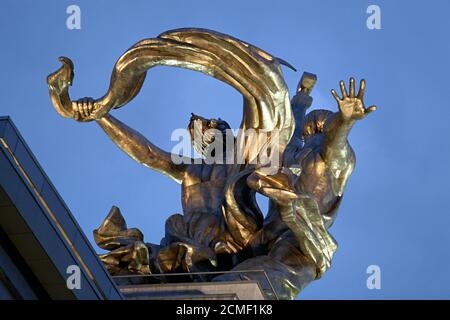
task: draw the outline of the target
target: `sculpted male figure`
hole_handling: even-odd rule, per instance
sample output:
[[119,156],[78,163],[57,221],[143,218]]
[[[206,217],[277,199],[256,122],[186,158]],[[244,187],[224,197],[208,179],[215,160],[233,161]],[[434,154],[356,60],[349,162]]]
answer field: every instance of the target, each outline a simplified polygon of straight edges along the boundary
[[[127,104],[138,94],[149,68],[159,65],[176,66],[202,72],[212,76],[236,88],[244,96],[243,119],[240,129],[244,132],[249,129],[261,132],[277,131],[280,138],[277,150],[282,153],[294,129],[287,89],[279,66],[285,62],[249,44],[224,34],[202,29],[180,29],[166,32],[156,38],[143,40],[134,45],[119,58],[114,68],[108,92],[97,100],[86,98],[76,101],[71,100],[68,91],[73,79],[73,63],[67,58],[60,58],[63,66],[48,77],[49,92],[54,106],[61,116],[83,122],[96,121],[114,142],[135,160],[167,175],[182,184],[182,195],[183,215],[173,215],[166,225],[166,236],[162,242],[163,249],[158,252],[158,271],[166,272],[177,270],[192,271],[204,261],[208,267],[217,263],[217,254],[233,254],[248,243],[250,236],[262,226],[262,216],[249,192],[240,192],[246,194],[245,205],[249,208],[245,212],[241,211],[238,204],[230,206],[224,203],[225,189],[228,179],[245,168],[253,154],[258,154],[259,146],[251,145],[242,150],[245,162],[243,166],[232,161],[233,165],[228,166],[228,158],[221,164],[192,163],[189,159],[180,164],[173,162],[171,154],[159,149],[138,133],[110,115],[109,111]],[[189,130],[193,131],[195,121],[203,123],[205,128],[227,129],[228,125],[223,121],[193,117]],[[204,141],[204,145],[194,145],[201,153],[212,141]],[[112,236],[98,233],[103,243]],[[220,263],[226,269],[231,263]],[[122,232],[121,226],[112,228]]]
[[[172,246],[172,253],[160,254],[158,264],[163,272],[175,271],[179,268],[185,271],[198,271],[203,261],[192,261],[192,259],[204,260],[206,264],[217,266],[217,254],[226,253],[231,253],[232,247],[227,246],[232,240],[225,227],[221,210],[225,194],[224,190],[230,168],[227,164],[227,153],[223,153],[224,159],[211,164],[205,163],[205,159],[195,159],[185,158],[178,164],[174,160],[177,156],[163,150],[154,145],[141,134],[120,121],[111,115],[108,114],[95,121],[115,144],[132,158],[138,162],[171,178],[181,185],[183,215],[177,214],[171,216],[166,223],[166,234],[161,246]],[[225,121],[218,119],[207,119],[193,115],[188,126],[194,148],[201,154],[206,154],[214,141],[214,136],[207,142],[204,137],[200,137],[200,143],[195,143],[194,136],[195,127],[205,130],[215,129],[223,133],[223,140],[225,144],[226,130],[231,128]],[[78,110],[87,110],[88,112],[80,111],[79,119],[89,115],[89,110],[92,109],[92,101],[84,99],[78,102]],[[187,248],[192,250],[186,250],[181,260],[172,258]],[[203,266],[208,271],[208,266]],[[82,104],[88,104],[85,108]]]

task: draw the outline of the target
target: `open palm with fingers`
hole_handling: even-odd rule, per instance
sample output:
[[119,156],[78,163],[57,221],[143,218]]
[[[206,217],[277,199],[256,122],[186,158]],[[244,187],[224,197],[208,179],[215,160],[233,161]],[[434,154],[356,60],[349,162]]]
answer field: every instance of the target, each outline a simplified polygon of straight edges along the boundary
[[376,106],[372,106],[365,108],[363,100],[365,89],[366,84],[364,79],[361,80],[360,85],[359,91],[357,95],[355,95],[355,79],[350,77],[350,85],[349,87],[350,91],[348,94],[343,80],[340,81],[340,87],[342,95],[341,99],[334,89],[330,91],[338,104],[339,109],[342,115],[345,120],[358,120],[362,119],[371,112],[376,110],[378,108]]

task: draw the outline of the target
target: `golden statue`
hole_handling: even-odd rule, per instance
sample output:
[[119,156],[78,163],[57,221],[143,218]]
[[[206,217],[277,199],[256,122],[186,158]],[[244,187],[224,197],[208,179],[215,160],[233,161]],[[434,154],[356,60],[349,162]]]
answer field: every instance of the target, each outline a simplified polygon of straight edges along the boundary
[[[168,31],[155,38],[143,40],[134,45],[119,58],[114,68],[108,92],[100,99],[84,98],[73,102],[67,91],[73,80],[73,65],[69,58],[61,57],[62,67],[48,77],[50,97],[56,110],[61,116],[82,122],[95,121],[118,147],[135,160],[170,177],[181,185],[183,214],[174,214],[167,219],[164,237],[159,245],[144,242],[144,237],[138,229],[128,228],[118,208],[114,206],[101,226],[94,233],[95,240],[100,247],[111,252],[99,256],[112,274],[165,274],[179,272],[195,273],[189,278],[193,281],[220,281],[254,279],[264,282],[260,273],[244,272],[250,270],[263,270],[271,280],[274,292],[268,294],[270,298],[292,299],[311,281],[321,277],[330,266],[337,244],[327,230],[334,220],[348,179],[354,167],[355,155],[346,137],[355,122],[374,110],[375,106],[365,108],[363,101],[365,81],[361,80],[359,92],[355,94],[355,80],[351,77],[348,92],[341,80],[341,98],[333,89],[332,93],[338,104],[339,111],[317,110],[305,114],[313,100],[309,95],[316,80],[314,75],[305,73],[300,82],[295,95],[291,101],[281,70],[281,65],[291,66],[281,59],[275,57],[252,45],[227,35],[208,30],[191,28]],[[192,159],[161,150],[142,135],[110,115],[111,109],[122,107],[137,95],[149,69],[158,65],[175,66],[205,73],[236,88],[244,96],[243,117],[239,132],[254,132],[258,138],[258,143],[249,143],[246,134],[230,135],[228,122],[219,119],[206,119],[192,114],[188,128],[194,149],[203,157]],[[263,215],[255,199],[256,192],[266,196],[270,200],[268,213]],[[268,153],[274,155],[278,162],[262,162],[257,160]],[[217,275],[210,271],[231,271],[243,271]],[[228,151],[218,155],[217,144]],[[213,162],[207,160],[210,155],[215,155]],[[219,134],[210,135],[211,130]],[[228,147],[231,140],[233,148]]]

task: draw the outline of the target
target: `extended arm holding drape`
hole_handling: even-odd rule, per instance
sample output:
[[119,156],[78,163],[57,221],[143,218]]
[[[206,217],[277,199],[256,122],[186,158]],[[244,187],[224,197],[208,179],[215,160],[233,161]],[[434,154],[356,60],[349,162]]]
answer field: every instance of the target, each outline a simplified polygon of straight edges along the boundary
[[187,159],[178,164],[173,161],[170,153],[163,150],[154,145],[138,132],[123,123],[117,119],[110,115],[107,115],[96,121],[99,125],[116,145],[136,161],[148,167],[164,174],[170,177],[180,184],[185,174],[186,163],[190,163],[190,159]]
[[[67,89],[72,84],[73,72],[73,65],[69,58],[59,58],[63,63],[62,67],[48,77],[49,92],[56,110],[64,117],[76,119],[80,121],[90,121],[99,119],[105,115],[113,108],[119,108],[133,99],[139,91],[145,78],[147,70],[158,65],[175,66],[204,73],[222,81],[234,87],[244,96],[244,114],[241,128],[268,131],[279,130],[279,151],[282,153],[294,130],[294,120],[291,113],[288,90],[282,76],[280,64],[284,62],[253,46],[230,36],[203,29],[180,29],[163,33],[157,38],[140,41],[124,53],[116,63],[111,78],[109,90],[103,97],[94,100],[93,109],[88,116],[77,116],[84,111],[76,109],[77,103],[71,100]],[[247,152],[244,154],[256,154]]]

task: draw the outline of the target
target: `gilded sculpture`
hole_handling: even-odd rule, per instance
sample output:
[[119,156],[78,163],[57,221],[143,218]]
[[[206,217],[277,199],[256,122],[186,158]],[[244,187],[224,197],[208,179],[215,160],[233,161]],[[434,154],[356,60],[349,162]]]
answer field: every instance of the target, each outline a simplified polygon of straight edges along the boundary
[[[312,102],[311,91],[316,81],[315,75],[305,72],[299,83],[295,96],[291,99],[281,71],[281,65],[294,68],[286,62],[250,44],[227,35],[208,30],[191,28],[167,31],[155,38],[142,40],[130,48],[119,58],[114,67],[108,92],[100,99],[84,98],[72,102],[68,91],[73,79],[74,66],[70,59],[61,56],[62,67],[48,77],[49,92],[54,107],[61,116],[81,122],[95,121],[116,145],[136,161],[171,178],[181,185],[183,214],[172,214],[166,221],[165,234],[160,244],[145,243],[143,233],[135,228],[128,228],[119,208],[113,207],[101,226],[93,232],[96,243],[109,252],[99,256],[112,275],[135,274],[167,274],[181,272],[192,273],[191,281],[220,281],[254,279],[263,282],[261,273],[244,272],[248,270],[262,270],[272,280],[273,292],[268,294],[269,298],[293,299],[310,282],[321,277],[330,267],[337,244],[328,230],[336,216],[346,184],[355,164],[355,154],[347,139],[353,125],[375,109],[364,105],[365,80],[360,81],[358,94],[354,78],[350,79],[348,91],[343,81],[339,82],[341,95],[332,90],[332,94],[337,103],[338,111],[320,110],[307,111]],[[222,119],[207,119],[193,114],[187,128],[191,136],[193,148],[202,156],[198,159],[191,159],[162,150],[150,142],[146,138],[111,115],[112,110],[126,105],[138,94],[150,68],[160,65],[180,67],[204,73],[231,85],[243,95],[243,117],[239,132],[254,132],[258,138],[258,143],[249,143],[246,134],[230,135],[230,125]],[[267,197],[269,202],[268,212],[262,213],[255,199],[256,192]],[[269,153],[278,161],[262,162],[257,160]],[[231,271],[239,272],[217,274],[212,271]],[[218,155],[218,145],[227,151]],[[225,144],[233,139],[232,150]],[[212,154],[215,161],[207,161]]]

